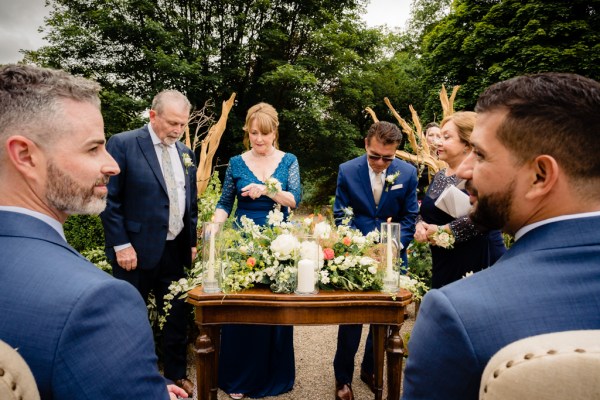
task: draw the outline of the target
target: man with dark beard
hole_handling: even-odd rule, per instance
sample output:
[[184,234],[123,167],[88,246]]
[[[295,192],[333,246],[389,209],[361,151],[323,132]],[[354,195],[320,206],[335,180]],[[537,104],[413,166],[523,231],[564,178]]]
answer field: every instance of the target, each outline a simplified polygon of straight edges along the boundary
[[70,214],[97,214],[105,208],[108,178],[119,173],[119,167],[106,150],[97,83],[59,71],[21,65],[8,65],[0,68],[0,179],[2,186],[0,198],[0,339],[17,349],[32,370],[42,399],[175,399],[175,395],[186,396],[185,391],[173,385],[167,387],[157,368],[152,335],[144,303],[134,288],[98,269],[66,243],[62,225]]
[[468,188],[473,206],[471,220],[492,229],[502,229],[515,237],[515,243],[494,266],[438,290],[432,290],[424,298],[409,344],[410,355],[406,367],[403,399],[478,399],[481,375],[489,359],[505,345],[526,337],[558,331],[600,329],[600,171],[600,83],[574,74],[545,73],[518,77],[493,85],[480,96],[476,108],[478,118],[471,139],[474,149],[457,171],[458,175],[469,180]]

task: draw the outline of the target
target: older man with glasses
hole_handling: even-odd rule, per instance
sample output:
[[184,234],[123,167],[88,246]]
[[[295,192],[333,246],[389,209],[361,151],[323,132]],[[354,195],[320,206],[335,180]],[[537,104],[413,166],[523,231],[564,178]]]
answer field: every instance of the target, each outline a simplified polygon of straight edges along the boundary
[[[413,238],[418,207],[416,194],[417,182],[417,172],[414,166],[395,158],[395,153],[402,140],[402,135],[397,125],[384,121],[373,123],[365,139],[366,154],[346,162],[339,166],[334,212],[338,224],[347,214],[348,207],[352,209],[353,215],[350,225],[365,234],[380,228],[380,224],[390,218],[401,225],[401,237],[403,265],[407,265],[406,249]],[[354,400],[351,384],[354,370],[354,359],[360,342],[362,325],[340,325],[338,333],[338,341],[334,364],[336,383],[335,400]],[[360,375],[361,379],[374,391],[374,366],[371,333],[368,334]]]

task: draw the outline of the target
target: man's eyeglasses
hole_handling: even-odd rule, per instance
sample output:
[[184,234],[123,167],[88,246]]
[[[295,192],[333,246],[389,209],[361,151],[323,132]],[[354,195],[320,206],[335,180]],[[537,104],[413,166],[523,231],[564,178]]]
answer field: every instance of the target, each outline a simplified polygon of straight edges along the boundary
[[385,162],[391,162],[396,158],[394,157],[383,156],[377,155],[367,154],[368,158],[373,161],[383,160]]

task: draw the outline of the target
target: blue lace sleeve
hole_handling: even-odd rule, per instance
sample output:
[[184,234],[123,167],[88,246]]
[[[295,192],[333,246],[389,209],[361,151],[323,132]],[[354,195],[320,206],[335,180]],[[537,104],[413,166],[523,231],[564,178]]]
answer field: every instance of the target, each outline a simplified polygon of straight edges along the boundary
[[295,156],[289,168],[288,173],[288,190],[294,197],[296,204],[297,208],[301,200],[301,183],[299,169],[299,165],[296,157]]
[[218,203],[217,202],[216,208],[220,208],[227,212],[228,216],[232,211],[236,195],[236,188],[235,183],[233,177],[231,159],[227,168],[224,181],[222,187],[222,191],[221,196]]

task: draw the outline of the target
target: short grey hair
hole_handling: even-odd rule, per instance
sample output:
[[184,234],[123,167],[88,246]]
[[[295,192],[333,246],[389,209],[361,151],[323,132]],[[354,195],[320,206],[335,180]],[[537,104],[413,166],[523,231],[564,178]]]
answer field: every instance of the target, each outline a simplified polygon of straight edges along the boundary
[[[96,81],[74,76],[64,71],[38,67],[30,65],[18,65],[10,64],[0,68],[0,140],[3,144],[10,135],[18,134],[27,137],[43,147],[54,143],[57,138],[69,129],[62,122],[63,104],[65,100],[71,100],[79,102],[86,102],[100,108],[100,101],[99,96],[100,86]],[[0,154],[4,151],[3,146],[0,147]]]
[[187,98],[184,94],[176,90],[164,90],[157,94],[153,99],[152,103],[151,108],[159,114],[163,113],[164,105],[168,102],[178,102],[187,109],[188,113],[191,109],[191,104]]

